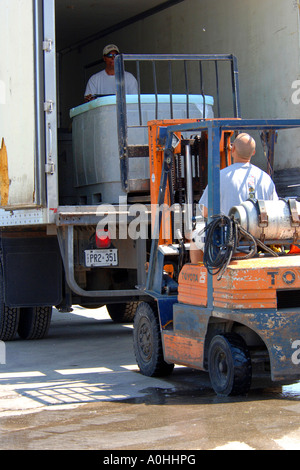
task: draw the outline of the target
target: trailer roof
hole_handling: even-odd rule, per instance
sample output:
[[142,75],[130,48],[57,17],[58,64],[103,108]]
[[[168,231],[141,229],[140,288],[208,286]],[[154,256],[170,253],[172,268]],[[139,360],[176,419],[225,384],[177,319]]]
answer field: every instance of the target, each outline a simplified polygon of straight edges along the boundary
[[60,52],[65,52],[75,47],[89,43],[92,40],[103,37],[111,32],[117,31],[123,27],[150,16],[185,0],[90,0],[57,0],[55,5],[57,28],[57,50]]

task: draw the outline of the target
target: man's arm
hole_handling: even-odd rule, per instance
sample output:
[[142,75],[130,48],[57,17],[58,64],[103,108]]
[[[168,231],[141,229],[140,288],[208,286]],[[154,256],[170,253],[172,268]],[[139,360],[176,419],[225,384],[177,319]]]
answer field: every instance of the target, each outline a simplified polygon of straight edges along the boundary
[[193,240],[191,240],[190,245],[190,260],[192,264],[196,264],[203,261],[203,251],[198,248],[196,244]]
[[138,83],[136,79],[131,73],[127,72],[126,73],[125,78],[126,90],[126,94],[138,94]]
[[87,102],[91,101],[95,99],[95,96],[91,94],[86,95],[84,97],[84,101]]
[[206,208],[203,204],[202,207],[202,214],[204,218],[207,218],[208,216],[208,211],[207,206]]
[[86,102],[94,99],[94,96],[97,92],[97,88],[95,78],[95,76],[91,76],[87,83],[84,95],[84,99]]

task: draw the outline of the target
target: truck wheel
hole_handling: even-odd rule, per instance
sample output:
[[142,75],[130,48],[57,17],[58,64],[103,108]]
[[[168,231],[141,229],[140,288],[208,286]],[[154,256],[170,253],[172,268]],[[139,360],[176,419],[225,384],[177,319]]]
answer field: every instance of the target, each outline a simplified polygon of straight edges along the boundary
[[4,286],[2,266],[0,263],[0,340],[5,341],[9,341],[14,339],[16,335],[19,322],[20,309],[16,308],[8,307],[4,302]]
[[5,341],[9,341],[15,338],[18,326],[20,309],[18,308],[11,308],[7,306],[0,299],[0,340]]
[[170,374],[174,368],[174,364],[165,363],[163,356],[163,352],[160,329],[159,322],[157,315],[149,304],[141,302],[136,311],[134,321],[134,330],[133,334],[134,350],[136,360],[142,374],[149,376],[165,376]]
[[133,321],[137,307],[138,307],[139,303],[138,301],[132,301],[134,302],[119,303],[113,304],[109,304],[106,306],[109,314],[112,320],[116,323],[128,323],[133,322]]
[[48,331],[51,322],[52,312],[52,307],[47,306],[45,307],[38,307],[20,308],[20,317],[18,331],[19,336],[23,339],[29,340],[36,339],[41,339],[45,337]]
[[232,395],[244,395],[249,391],[251,384],[252,369],[250,355],[247,346],[240,336],[233,334],[225,334],[223,335],[216,335],[212,340],[209,347],[208,356],[208,366],[211,383],[215,392],[219,395],[227,396]]

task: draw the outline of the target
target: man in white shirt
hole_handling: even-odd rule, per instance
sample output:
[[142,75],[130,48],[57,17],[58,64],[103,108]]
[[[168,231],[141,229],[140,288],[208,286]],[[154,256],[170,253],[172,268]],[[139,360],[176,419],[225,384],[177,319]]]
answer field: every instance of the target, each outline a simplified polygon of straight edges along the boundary
[[[118,48],[115,44],[111,44],[104,47],[103,52],[103,59],[105,63],[105,70],[99,72],[91,76],[87,84],[84,96],[86,102],[95,99],[95,95],[111,95],[116,94],[115,74],[114,65],[114,60],[116,56],[120,53]],[[138,88],[137,81],[134,76],[130,73],[125,71],[125,90],[126,94],[138,94]]]
[[[246,133],[241,133],[237,137],[232,145],[231,153],[233,164],[225,168],[220,171],[220,212],[227,215],[232,206],[237,205],[250,198],[260,200],[278,200],[275,186],[269,175],[254,165],[250,163],[251,157],[255,154],[256,146],[254,139]],[[208,192],[207,186],[199,202],[200,206],[204,206],[203,214],[207,218]]]
[[[254,165],[249,162],[255,153],[256,147],[255,140],[249,135],[245,133],[240,133],[232,144],[231,153],[233,164],[225,168],[220,171],[220,212],[226,215],[233,206],[238,205],[247,199],[270,200],[278,200],[275,186],[269,175]],[[204,217],[208,217],[208,189],[207,186],[199,202]],[[190,253],[192,263],[202,261],[203,253],[199,250],[191,249]]]

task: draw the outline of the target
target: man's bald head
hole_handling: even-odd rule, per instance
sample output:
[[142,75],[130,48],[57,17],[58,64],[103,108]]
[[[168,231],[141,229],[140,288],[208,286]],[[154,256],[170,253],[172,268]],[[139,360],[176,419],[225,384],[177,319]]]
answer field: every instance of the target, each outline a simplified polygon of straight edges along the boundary
[[256,146],[255,140],[248,134],[246,133],[242,133],[238,135],[233,144],[233,150],[235,149],[236,154],[234,155],[233,155],[235,162],[238,158],[239,161],[250,161],[251,157],[255,154]]

